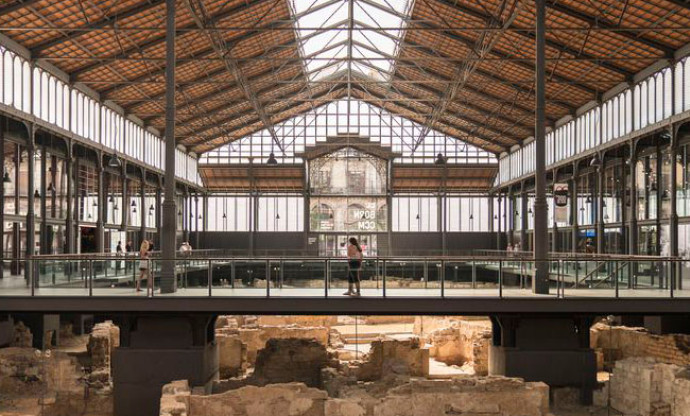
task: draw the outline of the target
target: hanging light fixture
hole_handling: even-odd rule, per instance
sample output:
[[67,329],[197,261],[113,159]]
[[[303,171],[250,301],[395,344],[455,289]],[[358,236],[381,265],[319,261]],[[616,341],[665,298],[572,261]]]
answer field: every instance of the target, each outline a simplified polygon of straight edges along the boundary
[[114,203],[114,199],[112,195],[113,194],[109,195],[108,202],[112,203],[113,201]]
[[87,220],[91,220],[92,218],[92,217],[91,213],[89,213],[87,218],[89,219]]
[[131,202],[131,207],[136,207],[136,201],[133,199]]
[[276,214],[276,219],[279,220],[280,219],[280,215],[278,214]]
[[132,210],[132,213],[135,214],[137,213],[137,210],[135,206]]
[[532,215],[533,213],[533,211],[531,207],[529,207],[528,212],[528,214]]
[[3,182],[6,183],[11,183],[11,179],[9,174],[7,170],[5,170],[3,177]]
[[200,220],[202,219],[202,215],[200,213],[198,216],[199,221]]
[[34,198],[40,198],[40,194],[38,190],[36,189],[34,193]]
[[469,219],[469,220],[473,220],[474,218],[473,214],[470,214]]
[[419,220],[420,218],[419,214],[416,215],[416,220]]
[[434,164],[441,165],[446,163],[446,159],[442,153],[438,153],[434,162]]
[[181,210],[180,211],[179,209],[177,214],[180,218],[182,215],[182,214]]
[[590,196],[588,195],[586,199],[585,203],[587,203],[591,204],[592,202],[592,200]]
[[113,207],[113,210],[116,211],[119,209],[117,204],[115,203]]
[[113,168],[120,168],[122,165],[122,163],[118,156],[114,154],[109,158],[108,163],[108,167]]
[[269,157],[266,163],[269,165],[277,165],[278,163],[276,157],[275,159],[275,155],[272,151],[269,155]]
[[154,211],[155,209],[153,204],[151,204],[149,208],[149,211]]
[[226,213],[223,213],[222,218],[224,219],[228,218],[227,217]]
[[97,207],[98,205],[96,200],[94,198],[92,205],[93,207]]
[[599,157],[598,153],[595,153],[591,161],[590,162],[590,166],[593,167],[594,167],[598,170],[601,166],[602,163],[600,158]]
[[52,192],[55,190],[52,182],[50,183],[49,184],[47,188],[47,191]]

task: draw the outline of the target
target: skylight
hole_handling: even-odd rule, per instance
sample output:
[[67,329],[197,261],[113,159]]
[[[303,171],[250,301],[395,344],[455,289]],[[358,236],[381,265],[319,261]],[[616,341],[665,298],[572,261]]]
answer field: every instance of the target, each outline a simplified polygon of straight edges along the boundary
[[389,81],[404,25],[404,18],[408,17],[410,0],[291,0],[297,36],[300,41],[306,68],[310,81],[317,81],[334,74],[352,72],[382,81]]

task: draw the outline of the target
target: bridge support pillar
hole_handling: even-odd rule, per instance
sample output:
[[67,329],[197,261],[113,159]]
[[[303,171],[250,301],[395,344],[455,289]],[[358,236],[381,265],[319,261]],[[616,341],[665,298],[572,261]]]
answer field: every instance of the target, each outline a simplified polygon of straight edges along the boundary
[[589,317],[561,318],[539,318],[508,316],[491,316],[493,327],[493,342],[489,356],[489,374],[523,378],[527,381],[543,381],[552,388],[565,387],[575,387],[580,389],[580,401],[587,406],[592,403],[593,390],[596,384],[596,357],[589,344],[589,330],[593,320]]
[[158,414],[162,386],[172,381],[186,379],[193,387],[204,386],[210,394],[211,382],[217,378],[218,370],[218,355],[214,338],[214,330],[215,316],[209,315],[170,316],[151,316],[123,317],[117,320],[121,330],[121,345],[112,352],[112,369],[115,416],[145,416]]

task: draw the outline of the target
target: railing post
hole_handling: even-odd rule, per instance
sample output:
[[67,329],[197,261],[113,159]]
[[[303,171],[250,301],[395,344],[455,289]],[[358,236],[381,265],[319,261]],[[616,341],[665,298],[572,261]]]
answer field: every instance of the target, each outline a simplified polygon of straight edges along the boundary
[[502,292],[503,288],[503,269],[502,271],[503,265],[503,261],[499,259],[498,281],[499,285],[499,298],[502,298],[503,296]]
[[440,272],[441,286],[441,298],[445,298],[445,260],[441,260],[441,268]]
[[94,271],[93,264],[93,260],[89,260],[89,272],[88,289],[89,297],[93,296],[93,277]]
[[234,289],[235,285],[236,273],[235,261],[233,260],[231,260],[231,281],[230,283],[232,288]]
[[428,271],[428,263],[426,259],[425,259],[423,263],[423,269],[424,287],[426,289],[428,289],[428,282],[429,278]]
[[284,281],[284,262],[281,258],[279,265],[279,271],[280,283],[279,288],[281,288],[282,289]]
[[270,297],[270,259],[267,259],[265,264],[266,284],[266,298]]
[[386,295],[386,259],[382,260],[382,267],[383,273],[382,280],[383,296],[385,299]]
[[674,290],[676,282],[676,266],[678,263],[674,261],[668,260],[669,264],[668,268],[672,271],[670,279],[670,298],[674,298]]
[[[619,296],[619,280],[617,274],[618,270],[616,270],[616,273],[612,274],[612,278],[615,278],[615,298],[618,298]],[[615,263],[618,265],[618,262]]]
[[208,261],[207,274],[208,295],[210,298],[212,295],[212,272],[213,274],[212,265],[212,261],[209,259]]
[[[565,297],[564,271],[563,270],[563,260],[559,258],[558,263],[558,272],[557,293],[557,299],[559,296],[563,298]],[[560,291],[560,296],[559,293],[559,289]]]
[[475,260],[472,260],[472,286],[471,284],[472,289],[476,289],[477,277],[476,263]]
[[325,258],[324,263],[324,297],[328,299],[328,278],[329,264],[329,260]]
[[35,261],[31,259],[27,259],[27,264],[29,268],[28,272],[29,274],[29,278],[30,290],[31,296],[35,296],[35,286],[36,288],[35,280],[36,276],[35,271]]

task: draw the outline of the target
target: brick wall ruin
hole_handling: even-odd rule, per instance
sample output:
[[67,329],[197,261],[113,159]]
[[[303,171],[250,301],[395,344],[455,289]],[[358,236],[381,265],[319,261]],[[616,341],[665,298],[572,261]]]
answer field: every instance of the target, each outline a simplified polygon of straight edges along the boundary
[[493,416],[546,416],[548,412],[548,386],[542,383],[527,383],[519,379],[487,377],[483,378],[461,378],[449,380],[410,380],[390,387],[380,386],[366,390],[372,386],[362,385],[350,388],[339,397],[329,397],[325,391],[308,387],[301,383],[275,384],[262,387],[247,386],[220,394],[206,396],[194,394],[185,382],[174,382],[163,387],[160,416],[218,416],[230,414],[238,416],[263,415],[318,416],[444,416],[454,414]]

